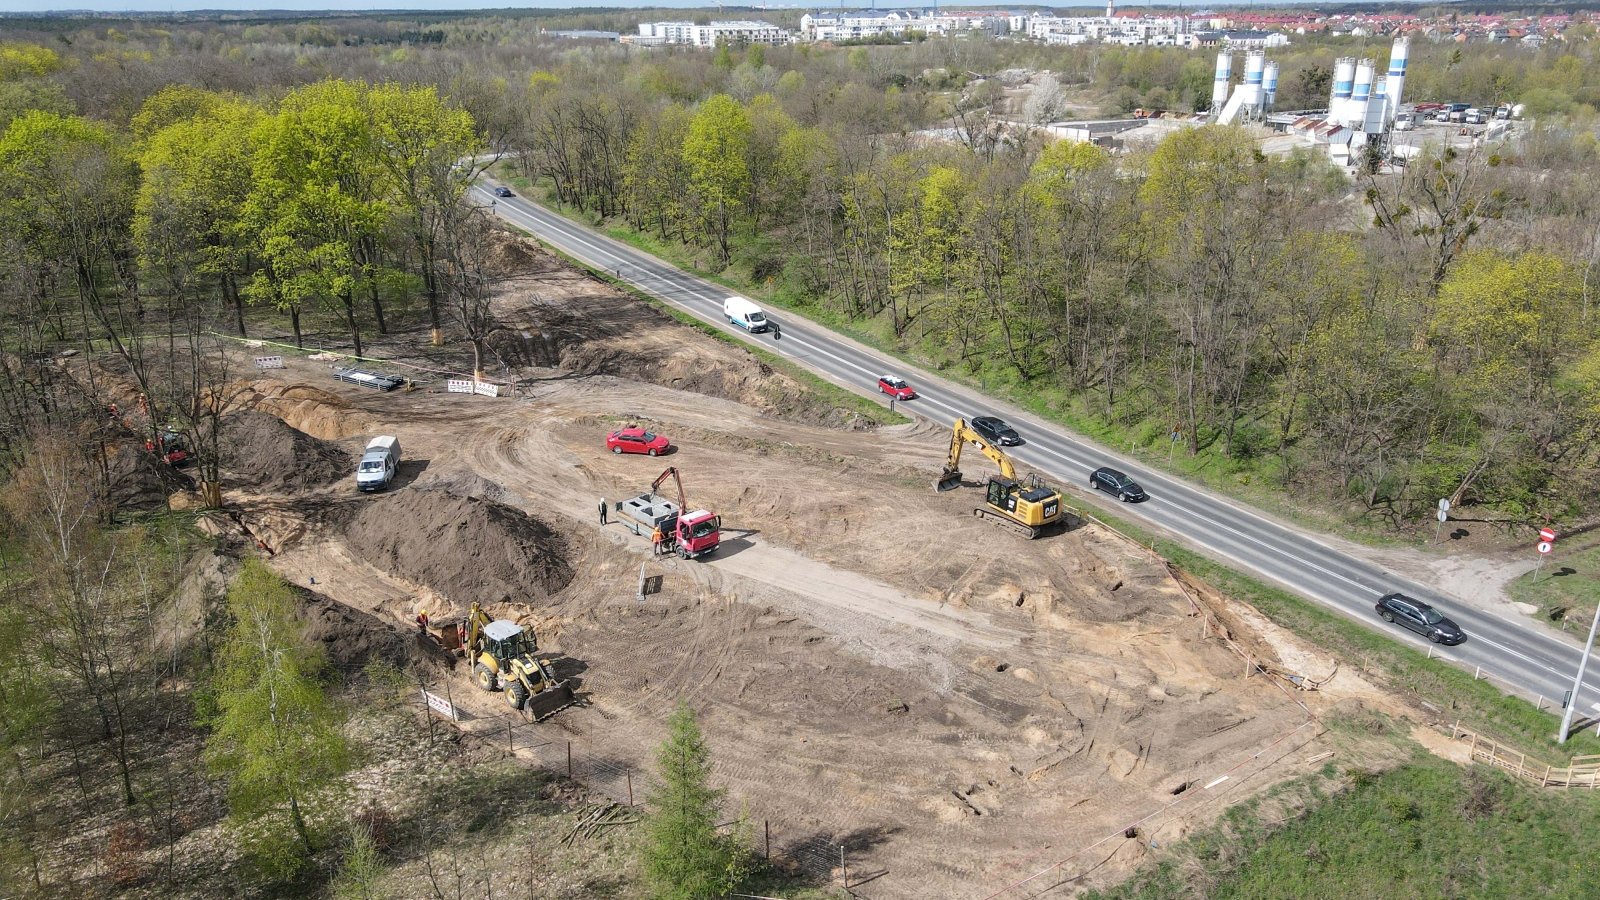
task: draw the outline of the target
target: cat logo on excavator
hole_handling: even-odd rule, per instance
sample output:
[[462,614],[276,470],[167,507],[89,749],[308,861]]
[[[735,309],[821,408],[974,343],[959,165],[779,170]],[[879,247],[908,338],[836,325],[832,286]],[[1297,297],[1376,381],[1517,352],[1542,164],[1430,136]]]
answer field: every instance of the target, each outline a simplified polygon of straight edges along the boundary
[[502,691],[508,705],[533,721],[541,720],[576,702],[574,694],[567,682],[556,678],[549,664],[537,656],[537,642],[534,633],[509,620],[492,620],[475,602],[465,621],[458,626],[452,623],[442,636],[447,647],[459,641],[458,647],[472,663],[472,676],[476,684],[485,691]]

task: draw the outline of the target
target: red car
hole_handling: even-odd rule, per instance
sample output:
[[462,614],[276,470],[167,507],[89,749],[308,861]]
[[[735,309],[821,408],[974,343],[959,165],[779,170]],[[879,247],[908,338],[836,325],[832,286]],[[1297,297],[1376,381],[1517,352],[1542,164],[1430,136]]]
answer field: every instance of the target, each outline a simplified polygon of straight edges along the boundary
[[607,434],[606,445],[613,453],[634,453],[656,456],[666,453],[672,446],[666,437],[655,434],[637,426],[632,426]]
[[888,375],[882,375],[878,380],[877,384],[880,391],[898,400],[907,400],[917,397],[916,392],[913,387],[899,377]]

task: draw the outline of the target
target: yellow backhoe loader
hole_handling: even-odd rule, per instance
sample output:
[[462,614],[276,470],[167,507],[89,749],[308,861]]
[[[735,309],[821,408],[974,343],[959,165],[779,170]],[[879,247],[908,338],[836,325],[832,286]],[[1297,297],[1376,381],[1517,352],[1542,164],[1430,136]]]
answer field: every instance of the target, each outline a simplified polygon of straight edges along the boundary
[[485,691],[502,691],[508,705],[533,721],[541,720],[574,703],[576,698],[567,682],[557,679],[548,663],[538,658],[536,638],[532,631],[506,619],[492,620],[476,602],[461,623],[450,623],[439,631],[440,644],[450,650],[460,650],[472,666],[472,679]]
[[987,506],[974,508],[974,515],[1022,534],[1033,540],[1060,521],[1063,512],[1061,494],[1040,481],[1037,475],[1030,474],[1025,482],[1018,480],[1014,465],[1008,456],[969,426],[965,419],[957,419],[953,426],[950,448],[942,474],[935,486],[938,491],[950,491],[962,485],[962,475],[959,465],[964,446],[970,442],[999,467],[1000,474],[989,478],[986,496]]

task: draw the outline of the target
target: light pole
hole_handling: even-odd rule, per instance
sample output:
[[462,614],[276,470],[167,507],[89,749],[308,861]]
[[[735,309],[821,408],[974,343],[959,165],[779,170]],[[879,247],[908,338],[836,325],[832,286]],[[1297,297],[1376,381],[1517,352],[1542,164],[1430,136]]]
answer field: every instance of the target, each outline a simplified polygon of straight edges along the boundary
[[1557,743],[1564,743],[1568,738],[1574,711],[1577,705],[1579,693],[1589,658],[1595,642],[1597,628],[1600,628],[1600,606],[1597,606],[1582,659],[1579,666],[1572,691],[1570,700],[1564,713]]

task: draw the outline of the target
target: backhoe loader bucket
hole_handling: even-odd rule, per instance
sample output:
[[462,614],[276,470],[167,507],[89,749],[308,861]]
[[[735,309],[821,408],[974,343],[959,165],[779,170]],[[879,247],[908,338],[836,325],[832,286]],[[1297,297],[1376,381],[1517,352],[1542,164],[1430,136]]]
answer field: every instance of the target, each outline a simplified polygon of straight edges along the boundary
[[946,468],[936,482],[935,485],[937,491],[942,492],[953,490],[960,487],[962,483],[962,473],[956,469]]
[[576,697],[569,685],[564,680],[541,692],[530,697],[524,702],[523,713],[526,718],[532,721],[540,721],[575,703]]

